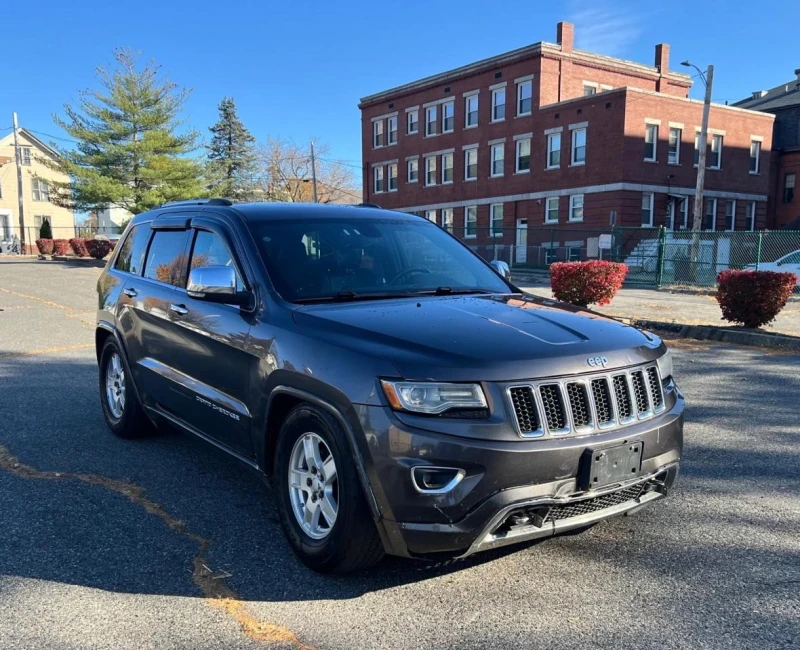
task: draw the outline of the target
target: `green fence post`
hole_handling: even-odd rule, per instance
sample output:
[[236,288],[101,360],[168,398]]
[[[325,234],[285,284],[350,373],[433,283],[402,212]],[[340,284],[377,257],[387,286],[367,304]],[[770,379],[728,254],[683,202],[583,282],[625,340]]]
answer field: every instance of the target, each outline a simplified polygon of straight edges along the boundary
[[763,232],[759,232],[758,235],[757,256],[756,263],[756,271],[758,271],[760,266],[761,257],[763,241]]
[[656,285],[659,289],[662,285],[666,243],[666,229],[663,225],[659,227],[658,244],[658,253],[656,275]]

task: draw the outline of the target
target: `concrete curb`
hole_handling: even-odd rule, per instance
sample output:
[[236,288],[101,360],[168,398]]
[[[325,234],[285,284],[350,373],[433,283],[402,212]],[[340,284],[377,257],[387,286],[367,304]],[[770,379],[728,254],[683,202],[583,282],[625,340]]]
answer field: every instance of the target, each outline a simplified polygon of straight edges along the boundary
[[39,261],[46,261],[74,263],[86,266],[92,266],[101,268],[105,266],[106,261],[105,259],[99,260],[89,257],[81,257],[62,255],[40,255],[37,256]]
[[682,338],[691,338],[701,340],[710,340],[742,345],[795,350],[800,351],[800,337],[781,334],[775,334],[738,328],[692,325],[637,319],[626,319],[639,328],[656,330],[670,333]]

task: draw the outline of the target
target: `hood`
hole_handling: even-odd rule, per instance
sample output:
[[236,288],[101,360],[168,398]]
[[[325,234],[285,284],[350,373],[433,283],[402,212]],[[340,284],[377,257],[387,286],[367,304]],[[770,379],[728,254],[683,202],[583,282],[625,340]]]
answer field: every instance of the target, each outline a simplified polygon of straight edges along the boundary
[[296,324],[330,343],[391,362],[403,379],[429,379],[443,381],[508,381],[597,371],[587,360],[598,356],[607,359],[607,368],[624,367],[649,361],[662,354],[659,338],[592,311],[533,296],[470,295],[412,298],[303,306],[293,311]]

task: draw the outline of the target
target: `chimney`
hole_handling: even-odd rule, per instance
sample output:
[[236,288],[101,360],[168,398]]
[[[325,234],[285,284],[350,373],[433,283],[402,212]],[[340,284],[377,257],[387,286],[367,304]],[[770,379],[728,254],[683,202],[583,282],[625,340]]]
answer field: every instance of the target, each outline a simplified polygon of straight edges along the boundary
[[655,45],[655,65],[658,69],[660,74],[666,74],[669,69],[669,60],[670,46],[665,43]]
[[561,52],[570,53],[573,51],[574,39],[574,24],[567,22],[559,22],[557,25],[557,41],[561,48]]

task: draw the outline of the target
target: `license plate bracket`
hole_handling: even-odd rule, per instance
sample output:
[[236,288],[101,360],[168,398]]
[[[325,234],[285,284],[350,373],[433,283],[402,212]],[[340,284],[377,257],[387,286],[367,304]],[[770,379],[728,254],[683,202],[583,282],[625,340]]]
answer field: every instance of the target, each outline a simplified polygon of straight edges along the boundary
[[615,446],[601,449],[585,449],[581,474],[581,490],[593,490],[638,477],[641,471],[643,444],[639,439]]

